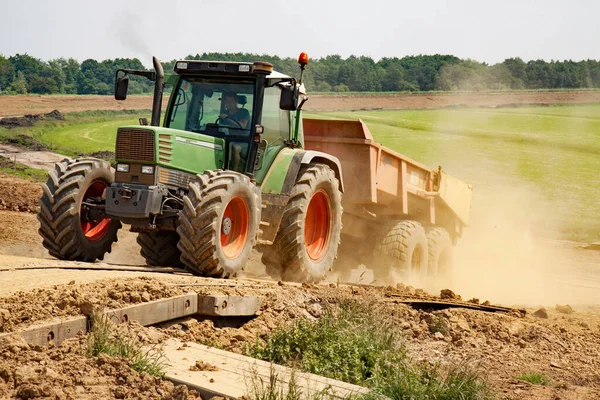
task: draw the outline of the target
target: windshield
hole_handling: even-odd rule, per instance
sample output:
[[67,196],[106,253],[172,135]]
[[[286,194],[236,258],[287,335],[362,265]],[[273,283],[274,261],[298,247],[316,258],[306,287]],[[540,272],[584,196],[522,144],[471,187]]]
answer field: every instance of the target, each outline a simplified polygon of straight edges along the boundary
[[203,133],[213,136],[221,136],[229,134],[238,135],[248,134],[252,119],[252,110],[254,91],[254,83],[226,82],[193,78],[181,78],[177,90],[173,94],[177,96],[166,125],[171,128]]

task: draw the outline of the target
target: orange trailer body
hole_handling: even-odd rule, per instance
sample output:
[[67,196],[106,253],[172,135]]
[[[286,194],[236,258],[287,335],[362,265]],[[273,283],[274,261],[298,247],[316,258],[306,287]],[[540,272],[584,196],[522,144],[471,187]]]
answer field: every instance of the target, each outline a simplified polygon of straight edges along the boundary
[[369,129],[362,121],[305,119],[303,121],[303,129],[305,149],[325,152],[339,158],[342,168],[345,191],[342,204],[344,208],[344,230],[347,234],[346,224],[355,225],[358,219],[377,222],[383,219],[410,219],[419,221],[424,225],[444,226],[455,239],[460,236],[463,227],[468,226],[472,191],[471,186],[447,175],[441,168],[433,170],[374,141]]

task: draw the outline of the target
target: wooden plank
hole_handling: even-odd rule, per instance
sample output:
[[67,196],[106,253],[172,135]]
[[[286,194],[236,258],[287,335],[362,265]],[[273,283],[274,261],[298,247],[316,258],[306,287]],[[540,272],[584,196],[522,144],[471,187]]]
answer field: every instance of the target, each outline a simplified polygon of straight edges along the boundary
[[33,325],[24,330],[0,335],[0,339],[6,337],[22,337],[28,344],[33,345],[46,346],[52,343],[57,345],[67,339],[75,337],[79,332],[88,333],[88,318],[84,316],[61,319],[42,324]]
[[151,325],[191,315],[196,314],[198,309],[198,297],[197,293],[192,292],[185,295],[178,296],[130,306],[118,309],[105,311],[105,313],[113,322],[118,323],[130,321],[135,321],[139,323],[143,326]]
[[198,296],[198,307],[197,312],[199,315],[216,316],[250,316],[255,315],[260,308],[261,304],[261,298],[257,296]]
[[0,266],[0,271],[32,270],[41,269],[65,269],[88,270],[124,271],[139,272],[166,273],[172,274],[173,273],[179,273],[189,275],[189,274],[182,270],[177,268],[165,267],[128,266],[103,264],[81,263],[70,263],[68,264],[64,261],[57,261],[57,264],[39,265],[32,264],[19,266]]
[[[304,394],[325,391],[333,398],[346,398],[353,394],[368,393],[367,389],[362,387],[322,377],[317,375],[298,372],[288,368],[225,351],[194,343],[184,345],[179,339],[171,339],[165,343],[163,350],[167,359],[166,378],[174,382],[184,384],[198,391],[205,398],[216,396],[235,399],[250,394],[253,384],[258,386],[262,380],[264,387],[268,385],[271,377],[275,375],[282,389],[286,389],[292,379]],[[197,361],[216,367],[216,371],[193,371],[189,368],[194,366]]]
[[406,304],[417,307],[428,307],[437,309],[452,308],[466,308],[476,310],[491,312],[510,312],[515,310],[522,314],[523,316],[526,315],[526,310],[500,306],[479,304],[459,301],[429,300],[425,299],[403,298],[405,299],[395,298],[391,300],[392,302]]

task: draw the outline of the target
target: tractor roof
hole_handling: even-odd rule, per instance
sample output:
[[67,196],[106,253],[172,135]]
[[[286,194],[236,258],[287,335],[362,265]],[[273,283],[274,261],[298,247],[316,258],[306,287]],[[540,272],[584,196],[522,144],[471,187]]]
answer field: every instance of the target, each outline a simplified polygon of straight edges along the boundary
[[292,78],[288,76],[273,70],[273,65],[266,62],[240,62],[218,61],[194,60],[180,60],[175,63],[174,71],[179,74],[210,74],[245,75],[254,76],[260,73],[268,72],[267,79],[286,80]]

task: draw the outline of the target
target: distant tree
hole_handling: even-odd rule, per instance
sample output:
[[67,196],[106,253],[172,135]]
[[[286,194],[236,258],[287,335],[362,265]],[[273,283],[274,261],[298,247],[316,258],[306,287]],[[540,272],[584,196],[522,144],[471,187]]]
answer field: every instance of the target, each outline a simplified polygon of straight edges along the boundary
[[79,62],[71,57],[67,60],[60,58],[53,61],[59,64],[65,76],[64,93],[69,94],[77,94],[77,83],[80,78],[81,73],[80,66]]
[[17,72],[16,77],[13,81],[10,86],[10,90],[16,93],[17,94],[27,94],[27,82],[24,73],[21,71]]
[[511,89],[522,89],[526,84],[528,78],[527,75],[527,64],[520,58],[511,58],[505,59],[502,63],[510,73],[511,77],[508,83]]
[[7,90],[10,85],[15,78],[15,70],[13,65],[8,59],[1,55],[0,56],[0,93],[5,90]]

